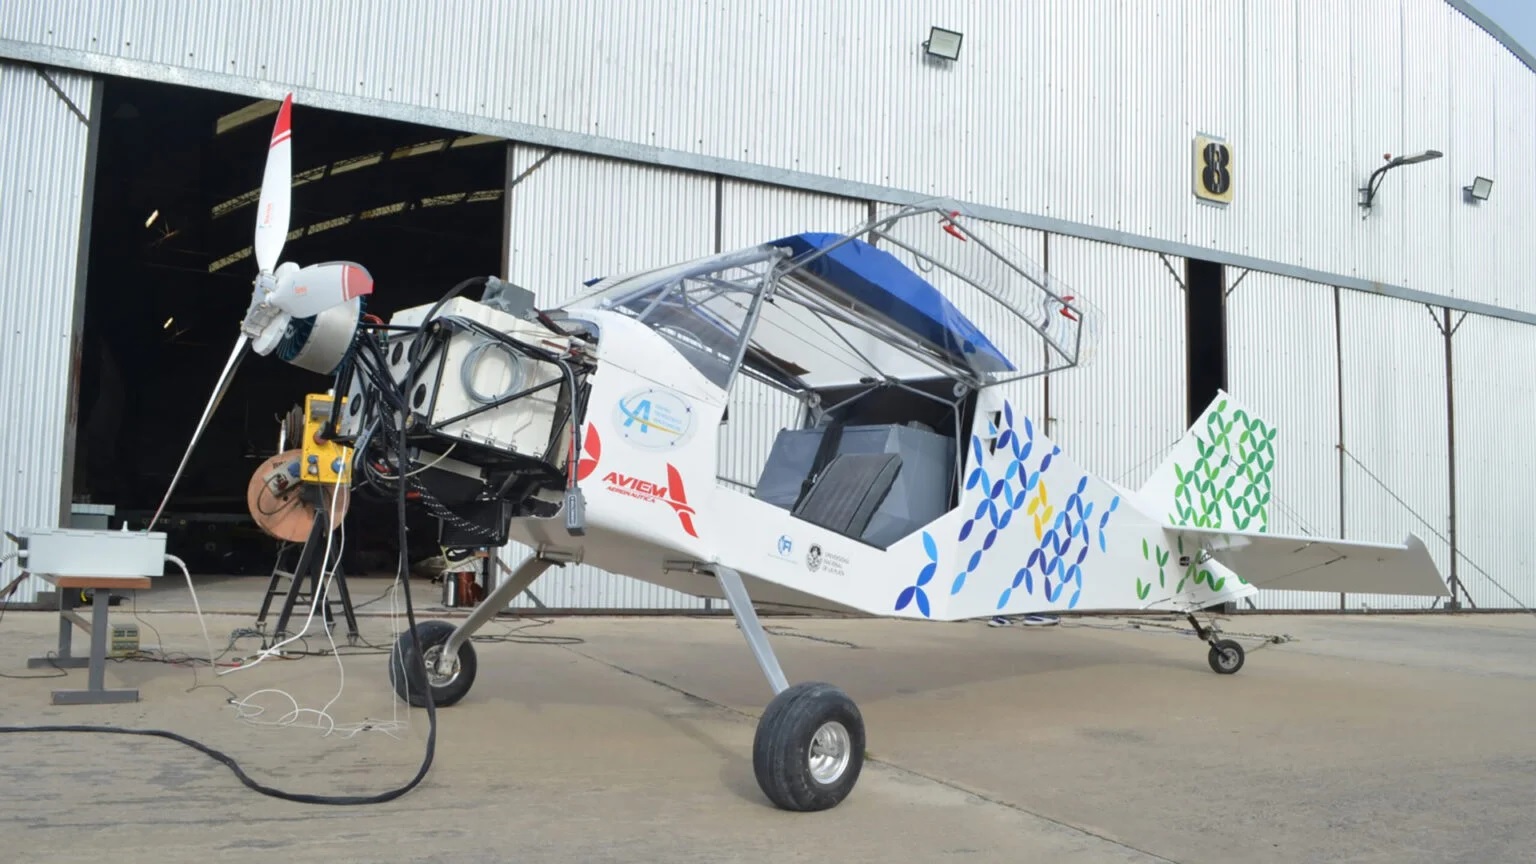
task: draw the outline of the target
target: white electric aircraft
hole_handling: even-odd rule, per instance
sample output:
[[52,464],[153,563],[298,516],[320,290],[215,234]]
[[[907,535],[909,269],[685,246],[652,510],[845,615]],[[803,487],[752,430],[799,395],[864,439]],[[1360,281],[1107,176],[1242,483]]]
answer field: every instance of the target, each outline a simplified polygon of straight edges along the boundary
[[[462,283],[436,304],[396,312],[385,327],[360,323],[359,298],[372,283],[357,265],[329,265],[300,292],[290,283],[310,271],[273,265],[280,250],[257,245],[262,273],[244,331],[258,350],[336,377],[336,392],[348,395],[330,434],[354,448],[353,481],[408,496],[441,518],[447,546],[495,548],[515,539],[534,551],[460,623],[426,621],[399,637],[389,664],[395,690],[412,704],[452,705],[468,693],[477,670],[471,636],[549,567],[579,562],[695,595],[726,599],[775,695],[759,721],[752,757],[759,785],[774,805],[791,810],[824,810],[844,800],[860,774],[866,741],[860,711],[844,692],[826,683],[788,684],[753,606],[949,621],[1074,610],[1174,610],[1188,615],[1217,673],[1232,674],[1244,664],[1243,648],[1196,621],[1193,612],[1271,589],[1448,596],[1446,584],[1420,539],[1385,545],[1268,533],[1277,430],[1227,394],[1220,394],[1141,489],[1120,488],[1078,467],[1020,408],[1018,382],[1079,365],[1094,347],[1096,312],[1083,301],[953,206],[906,207],[844,233],[799,233],[735,251],[594,282],[578,302],[541,311],[527,292],[492,277]],[[790,394],[801,405],[797,422],[780,429],[753,484],[721,480],[720,453],[732,393],[744,387]],[[261,213],[279,247],[287,225],[287,101],[263,184]],[[462,295],[477,283],[485,289],[478,301]]]

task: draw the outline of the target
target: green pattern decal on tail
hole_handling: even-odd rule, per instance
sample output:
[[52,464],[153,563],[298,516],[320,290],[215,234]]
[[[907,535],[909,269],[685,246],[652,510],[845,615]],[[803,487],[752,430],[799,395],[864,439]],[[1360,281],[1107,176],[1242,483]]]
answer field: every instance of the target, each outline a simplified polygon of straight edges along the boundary
[[[1144,509],[1165,515],[1167,528],[1193,528],[1261,534],[1268,532],[1276,457],[1277,429],[1228,393],[1220,391],[1135,493]],[[1182,537],[1177,531],[1163,531],[1146,539],[1135,588],[1138,598],[1152,605],[1171,596],[1212,596],[1225,592],[1253,590],[1241,575],[1208,559],[1200,540]]]
[[1266,531],[1268,522],[1268,511],[1272,490],[1271,475],[1275,463],[1273,443],[1277,430],[1240,407],[1227,416],[1228,399],[1222,398],[1206,415],[1206,437],[1195,430],[1190,431],[1198,456],[1186,467],[1176,460],[1171,465],[1178,484],[1174,487],[1170,522],[1181,526]]

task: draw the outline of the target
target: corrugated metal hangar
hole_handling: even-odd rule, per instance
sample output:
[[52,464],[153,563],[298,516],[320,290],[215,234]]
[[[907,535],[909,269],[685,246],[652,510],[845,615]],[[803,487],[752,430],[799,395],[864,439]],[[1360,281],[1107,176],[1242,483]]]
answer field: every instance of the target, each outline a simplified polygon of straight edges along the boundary
[[[230,6],[185,0],[13,2],[0,6],[0,185],[5,424],[0,427],[0,521],[7,530],[87,519],[102,507],[140,527],[169,483],[250,296],[251,219],[277,100],[294,93],[294,212],[288,250],[306,260],[356,259],[375,274],[375,312],[430,302],[463,277],[496,273],[555,305],[583,291],[585,281],[809,231],[846,231],[885,207],[945,196],[961,202],[1104,314],[1093,364],[1020,384],[1014,398],[1089,469],[1128,487],[1141,483],[1219,388],[1257,407],[1280,427],[1273,530],[1395,543],[1410,531],[1424,537],[1463,609],[1536,605],[1536,574],[1522,500],[1536,482],[1536,461],[1524,440],[1536,366],[1536,257],[1530,201],[1536,198],[1536,61],[1465,2],[1440,0],[1185,0],[1147,5],[1094,0],[880,4],[651,2],[463,3],[449,17],[434,3],[389,0]],[[272,546],[246,523],[245,485],[314,377],[271,361],[243,371],[182,483],[166,526],[196,574],[266,573]],[[564,609],[697,609],[707,602],[579,566],[552,572],[517,603]],[[794,422],[794,405],[745,381],[729,410],[769,437],[730,439],[721,453],[721,483],[753,483],[777,428]],[[1423,607],[1416,599],[1264,592],[1260,608]],[[354,540],[355,569],[368,570],[369,542]],[[392,563],[387,535],[373,549]]]

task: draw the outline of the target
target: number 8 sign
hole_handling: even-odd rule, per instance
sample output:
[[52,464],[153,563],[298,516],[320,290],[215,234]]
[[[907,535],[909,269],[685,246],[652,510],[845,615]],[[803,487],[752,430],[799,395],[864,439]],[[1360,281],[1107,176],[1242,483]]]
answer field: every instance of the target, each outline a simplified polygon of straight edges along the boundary
[[1223,206],[1232,202],[1234,190],[1234,155],[1231,145],[1220,137],[1198,133],[1193,140],[1193,190],[1196,198]]

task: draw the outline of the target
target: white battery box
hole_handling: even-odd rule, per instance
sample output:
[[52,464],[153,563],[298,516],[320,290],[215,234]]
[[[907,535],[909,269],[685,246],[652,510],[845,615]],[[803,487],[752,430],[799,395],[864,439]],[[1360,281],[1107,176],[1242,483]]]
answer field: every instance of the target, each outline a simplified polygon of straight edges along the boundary
[[[561,410],[562,372],[555,364],[534,359],[481,333],[460,330],[424,364],[411,391],[405,394],[410,409],[425,414],[430,424],[443,424],[439,434],[480,444],[499,451],[541,459],[549,448]],[[456,317],[472,320],[522,343],[558,353],[568,350],[569,340],[532,321],[528,321],[468,298],[454,297],[443,304],[433,318]],[[392,336],[385,351],[395,381],[402,381],[410,365],[410,344],[419,336]],[[390,318],[390,325],[420,326],[432,303],[400,311]],[[550,387],[453,422],[445,422],[516,392],[550,382]],[[565,463],[565,450],[556,446],[552,461],[558,467]]]

